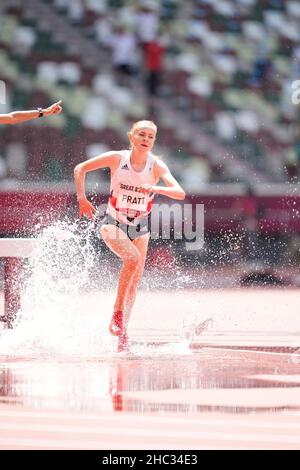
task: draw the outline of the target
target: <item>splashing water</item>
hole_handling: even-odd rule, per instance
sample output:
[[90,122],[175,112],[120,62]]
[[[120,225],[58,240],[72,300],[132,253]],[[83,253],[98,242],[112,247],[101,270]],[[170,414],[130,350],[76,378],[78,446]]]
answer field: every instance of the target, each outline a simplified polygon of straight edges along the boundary
[[106,331],[106,319],[102,310],[110,311],[111,307],[104,305],[97,306],[97,312],[94,305],[89,305],[90,290],[98,280],[94,276],[97,261],[101,263],[101,284],[104,289],[111,286],[112,280],[111,268],[101,254],[96,251],[93,241],[93,228],[87,226],[83,237],[79,232],[77,223],[59,222],[44,230],[39,239],[39,243],[25,268],[22,290],[22,307],[18,314],[13,330],[5,330],[1,336],[0,354],[17,354],[35,356],[54,354],[59,355],[77,355],[82,356],[97,355],[105,351],[111,351],[114,343]]
[[213,322],[212,318],[208,318],[202,322],[195,314],[191,319],[189,318],[183,320],[183,325],[182,329],[183,341],[189,348],[193,341],[204,332],[209,328],[213,326]]
[[[108,326],[112,309],[115,291],[117,270],[113,269],[112,263],[102,251],[92,225],[86,224],[83,229],[78,224],[66,221],[56,223],[43,231],[39,238],[39,242],[25,268],[22,285],[22,306],[18,314],[13,330],[2,331],[0,345],[0,355],[19,356],[34,359],[72,359],[76,358],[97,359],[112,357],[116,354],[117,339],[108,334]],[[187,325],[183,325],[183,334],[179,341],[153,347],[148,345],[134,345],[129,354],[142,357],[163,355],[167,356],[191,354],[190,345],[197,333],[198,319],[192,322],[193,331],[187,339]],[[177,291],[182,291],[182,286],[178,280]],[[161,286],[161,277],[154,281]],[[182,282],[183,276],[174,276]],[[145,301],[152,303],[154,299],[150,298]],[[155,277],[152,272],[152,284]]]
[[134,345],[130,346],[129,352],[129,356],[135,357],[135,354],[139,358],[146,358],[148,357],[152,359],[157,358],[161,356],[169,356],[167,357],[193,355],[192,351],[190,348],[190,343],[183,341],[179,341],[177,342],[172,342],[160,345],[146,345],[148,344],[140,345]]

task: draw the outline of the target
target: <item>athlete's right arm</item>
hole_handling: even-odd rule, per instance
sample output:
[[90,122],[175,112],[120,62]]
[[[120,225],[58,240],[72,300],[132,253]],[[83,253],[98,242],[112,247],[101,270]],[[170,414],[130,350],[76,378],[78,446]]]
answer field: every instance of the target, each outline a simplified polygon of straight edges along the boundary
[[77,194],[77,198],[79,203],[80,213],[80,217],[85,214],[93,220],[93,215],[96,210],[92,204],[87,200],[85,192],[85,177],[86,173],[95,170],[102,168],[109,167],[113,172],[117,167],[120,160],[120,154],[114,151],[109,151],[111,152],[106,152],[98,156],[83,162],[77,165],[74,170],[74,175]]

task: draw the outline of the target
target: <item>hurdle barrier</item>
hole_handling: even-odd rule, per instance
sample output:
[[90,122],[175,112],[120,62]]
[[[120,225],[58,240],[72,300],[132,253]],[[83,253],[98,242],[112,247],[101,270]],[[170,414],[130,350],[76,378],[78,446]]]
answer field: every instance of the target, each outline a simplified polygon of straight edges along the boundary
[[0,238],[0,258],[4,258],[4,282],[3,286],[4,294],[4,311],[2,315],[0,313],[0,321],[5,322],[5,327],[9,328],[13,328],[13,323],[17,313],[20,308],[20,276],[23,264],[23,260],[30,257],[38,243],[38,239],[30,238]]

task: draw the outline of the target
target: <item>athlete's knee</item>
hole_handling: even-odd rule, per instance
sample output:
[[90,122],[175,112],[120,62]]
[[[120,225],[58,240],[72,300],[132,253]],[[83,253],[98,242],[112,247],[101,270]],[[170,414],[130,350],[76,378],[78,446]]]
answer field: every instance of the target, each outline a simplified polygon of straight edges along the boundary
[[130,253],[124,260],[124,266],[132,270],[134,270],[140,267],[142,262],[142,256],[138,252],[136,253]]

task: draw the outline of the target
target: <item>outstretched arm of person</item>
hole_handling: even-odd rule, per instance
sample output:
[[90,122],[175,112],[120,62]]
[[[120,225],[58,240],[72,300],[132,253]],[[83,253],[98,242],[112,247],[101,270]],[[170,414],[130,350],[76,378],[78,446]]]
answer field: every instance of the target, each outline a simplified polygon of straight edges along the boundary
[[157,162],[156,163],[155,175],[158,179],[162,179],[166,185],[166,187],[160,186],[153,186],[149,184],[145,184],[141,186],[142,191],[147,193],[151,193],[164,195],[177,200],[185,200],[185,193],[177,181],[173,176],[165,163],[161,161]]
[[86,215],[92,220],[96,211],[95,207],[90,203],[86,197],[85,190],[85,177],[87,172],[93,171],[102,168],[109,167],[113,171],[117,166],[119,162],[119,155],[114,151],[110,151],[88,160],[77,165],[74,170],[74,175],[77,197],[79,204],[79,216]]
[[49,116],[54,114],[58,114],[63,110],[61,105],[62,101],[61,100],[44,109],[31,110],[27,111],[17,111],[6,114],[0,114],[0,124],[17,124],[44,116]]

